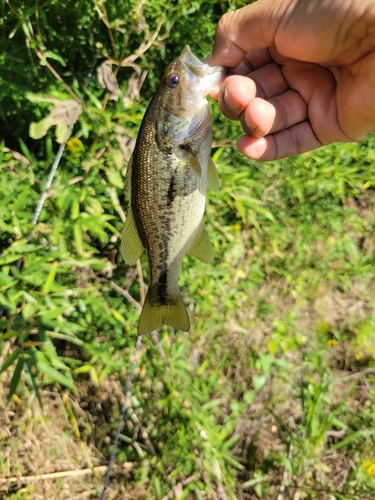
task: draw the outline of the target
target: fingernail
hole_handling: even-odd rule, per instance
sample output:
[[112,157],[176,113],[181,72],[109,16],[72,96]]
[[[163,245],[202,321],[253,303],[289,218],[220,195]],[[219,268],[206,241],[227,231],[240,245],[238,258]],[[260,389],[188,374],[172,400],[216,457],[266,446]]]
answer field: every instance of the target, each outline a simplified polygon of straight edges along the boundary
[[227,87],[226,83],[225,85],[224,83],[222,92],[223,98],[223,100],[227,108],[231,111],[237,114],[241,109],[238,105],[238,104],[232,97],[227,88]]
[[250,121],[248,116],[247,115],[246,110],[245,113],[243,115],[243,119],[245,124],[247,128],[246,131],[244,127],[245,132],[253,132],[256,128],[256,126]]

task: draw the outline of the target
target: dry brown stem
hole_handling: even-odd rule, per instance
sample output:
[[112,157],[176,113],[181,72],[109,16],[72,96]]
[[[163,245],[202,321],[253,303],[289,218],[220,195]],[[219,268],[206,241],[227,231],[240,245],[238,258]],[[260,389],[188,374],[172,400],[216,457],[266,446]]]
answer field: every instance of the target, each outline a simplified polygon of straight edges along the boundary
[[41,480],[61,478],[64,477],[80,476],[85,475],[92,473],[105,473],[107,469],[107,466],[97,466],[97,467],[74,470],[63,471],[29,476],[16,476],[8,478],[0,478],[0,484],[16,482],[20,481],[21,483],[28,482],[32,482]]
[[116,291],[126,298],[128,301],[129,302],[135,306],[137,310],[141,310],[143,308],[142,307],[139,302],[134,299],[127,290],[125,290],[112,281],[109,282],[110,286]]

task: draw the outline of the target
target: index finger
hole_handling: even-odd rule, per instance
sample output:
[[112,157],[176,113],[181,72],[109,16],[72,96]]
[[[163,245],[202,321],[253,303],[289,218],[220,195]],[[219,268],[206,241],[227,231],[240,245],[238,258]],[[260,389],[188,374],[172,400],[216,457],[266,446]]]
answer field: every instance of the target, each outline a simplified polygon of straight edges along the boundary
[[281,6],[275,7],[275,0],[258,0],[257,2],[237,10],[226,13],[220,20],[217,27],[210,65],[220,65],[234,68],[238,66],[248,52],[253,52],[259,49],[272,46],[274,43],[275,34],[283,14]]

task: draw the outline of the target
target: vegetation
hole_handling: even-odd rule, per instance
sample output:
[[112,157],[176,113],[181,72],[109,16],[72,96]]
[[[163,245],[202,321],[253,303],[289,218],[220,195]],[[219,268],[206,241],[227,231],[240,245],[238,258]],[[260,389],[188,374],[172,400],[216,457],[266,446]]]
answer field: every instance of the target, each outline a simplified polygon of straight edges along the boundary
[[[241,129],[221,116],[214,102],[214,156],[221,178],[221,192],[208,195],[206,223],[217,256],[209,266],[187,256],[179,279],[193,323],[189,335],[164,330],[157,337],[143,338],[132,388],[132,408],[126,415],[107,498],[158,499],[373,499],[375,491],[375,342],[374,267],[375,135],[358,144],[339,144],[290,159],[262,164],[240,157],[233,145]],[[189,1],[77,0],[6,0],[1,9],[0,118],[3,124],[0,151],[0,307],[5,309],[0,321],[0,362],[2,382],[0,393],[0,499],[99,498],[121,406],[136,341],[136,326],[147,273],[144,255],[137,269],[126,267],[118,251],[127,205],[124,193],[125,170],[146,105],[166,66],[188,43],[199,58],[209,54],[217,21],[226,10],[240,7],[244,2]],[[73,116],[78,117],[36,226],[31,221],[56,154]],[[110,62],[118,83],[102,88],[103,72],[111,78]],[[85,89],[86,75],[99,54],[94,75]]]

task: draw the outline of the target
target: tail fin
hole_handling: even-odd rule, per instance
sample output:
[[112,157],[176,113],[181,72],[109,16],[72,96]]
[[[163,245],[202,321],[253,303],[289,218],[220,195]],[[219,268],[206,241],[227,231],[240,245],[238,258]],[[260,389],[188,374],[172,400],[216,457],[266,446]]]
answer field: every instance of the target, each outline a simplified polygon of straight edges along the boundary
[[157,329],[166,324],[177,330],[188,331],[190,327],[190,323],[189,316],[181,295],[179,295],[175,303],[166,305],[152,305],[150,302],[149,295],[146,295],[145,301],[138,324],[138,335],[145,335]]

